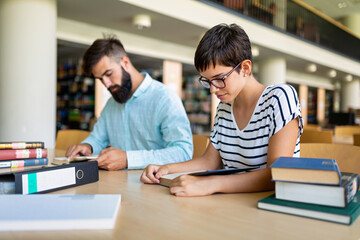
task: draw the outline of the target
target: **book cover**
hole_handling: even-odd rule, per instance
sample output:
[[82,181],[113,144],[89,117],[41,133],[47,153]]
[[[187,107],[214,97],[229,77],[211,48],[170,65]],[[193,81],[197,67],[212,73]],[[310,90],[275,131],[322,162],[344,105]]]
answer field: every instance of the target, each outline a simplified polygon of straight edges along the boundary
[[99,178],[97,161],[90,161],[86,162],[80,162],[57,166],[50,166],[50,165],[39,167],[31,167],[10,169],[7,171],[0,171],[0,182],[4,179],[11,179],[14,183],[15,193],[20,194],[24,194],[43,193],[81,185],[98,181]]
[[349,202],[353,199],[358,190],[359,186],[359,178],[358,174],[352,173],[341,173],[342,180],[342,184],[340,186],[317,184],[296,183],[292,182],[283,182],[275,181],[275,190],[276,198],[279,199],[300,202],[316,204],[329,206],[340,207],[346,207]]
[[0,195],[0,231],[14,231],[47,230],[68,230],[91,229],[111,229],[114,227],[119,211],[121,200],[121,194],[105,194],[87,195],[47,194],[25,195],[14,195]]
[[44,148],[44,142],[34,141],[30,142],[26,142],[26,141],[24,142],[0,142],[0,150],[7,149],[27,149],[40,148]]
[[358,191],[353,199],[346,208],[342,208],[303,203],[296,202],[276,199],[275,194],[269,196],[258,201],[258,208],[260,209],[283,213],[299,216],[338,223],[346,224],[350,225],[359,216],[360,212],[360,194]]
[[309,158],[285,157],[280,157],[270,166],[272,175],[272,179],[275,181],[285,181],[298,182],[309,183],[326,184],[341,185],[341,174],[337,164],[336,160],[331,159]]
[[8,160],[19,159],[38,158],[46,158],[47,156],[47,149],[45,148],[37,148],[35,149],[22,149],[0,150],[0,160]]
[[182,175],[186,175],[186,174],[194,176],[201,176],[220,175],[226,175],[249,171],[254,170],[260,168],[258,167],[251,167],[249,168],[244,168],[238,169],[240,168],[227,169],[207,170],[202,170],[190,172],[186,172],[169,174],[165,175],[160,178],[160,185],[164,186],[169,187],[173,179]]
[[0,168],[19,168],[31,166],[38,166],[47,165],[48,163],[48,158],[32,158],[32,159],[14,160],[8,160],[0,161]]

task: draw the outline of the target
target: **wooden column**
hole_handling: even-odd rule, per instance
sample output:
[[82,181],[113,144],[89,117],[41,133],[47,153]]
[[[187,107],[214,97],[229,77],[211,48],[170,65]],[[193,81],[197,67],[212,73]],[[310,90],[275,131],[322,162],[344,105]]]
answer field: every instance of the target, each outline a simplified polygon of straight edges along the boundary
[[306,85],[301,85],[303,84],[299,85],[299,98],[301,106],[301,111],[303,120],[305,126],[307,123],[307,111],[308,91],[308,86]]

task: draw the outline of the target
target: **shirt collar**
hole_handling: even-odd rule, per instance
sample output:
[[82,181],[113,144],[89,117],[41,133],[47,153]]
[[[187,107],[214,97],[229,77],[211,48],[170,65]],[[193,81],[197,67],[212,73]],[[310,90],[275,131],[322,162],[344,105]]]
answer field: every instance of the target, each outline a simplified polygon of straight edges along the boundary
[[146,89],[150,86],[151,82],[152,79],[148,73],[144,72],[140,73],[144,76],[145,76],[144,80],[142,82],[136,90],[133,95],[133,97],[137,97],[141,95],[142,93],[146,91]]

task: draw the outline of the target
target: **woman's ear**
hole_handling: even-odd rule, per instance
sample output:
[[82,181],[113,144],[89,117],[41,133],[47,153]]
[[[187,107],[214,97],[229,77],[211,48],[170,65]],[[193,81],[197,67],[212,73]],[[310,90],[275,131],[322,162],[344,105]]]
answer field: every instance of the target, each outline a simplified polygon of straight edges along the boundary
[[244,76],[245,77],[251,75],[252,69],[252,62],[249,60],[244,60],[241,65],[241,68],[243,72]]

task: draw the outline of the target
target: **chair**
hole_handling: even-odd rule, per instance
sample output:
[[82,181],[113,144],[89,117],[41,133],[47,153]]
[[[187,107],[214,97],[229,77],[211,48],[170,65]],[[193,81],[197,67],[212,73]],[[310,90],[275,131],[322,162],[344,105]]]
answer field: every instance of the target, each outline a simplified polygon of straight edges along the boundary
[[305,129],[308,130],[321,130],[321,127],[319,125],[315,124],[307,124],[303,126],[304,131]]
[[193,154],[193,158],[201,156],[205,151],[209,143],[209,137],[202,135],[193,135],[193,145],[194,149]]
[[90,132],[89,131],[81,130],[77,130],[71,129],[73,130],[60,130],[57,132],[57,136],[56,140],[55,149],[60,150],[67,150],[69,146],[76,144],[78,144],[89,136]]
[[360,146],[360,134],[353,134],[354,145],[356,146]]
[[333,132],[330,130],[315,130],[303,129],[303,133],[300,138],[300,143],[333,143]]
[[351,125],[353,126],[335,126],[335,136],[348,136],[352,137],[353,133],[354,134],[360,133],[360,126],[355,126]]
[[317,158],[325,158],[334,159],[337,161],[340,171],[345,172],[350,172],[360,174],[360,158],[359,160],[360,152],[360,147],[358,146],[337,144],[323,143],[302,143],[300,146],[300,157]]

